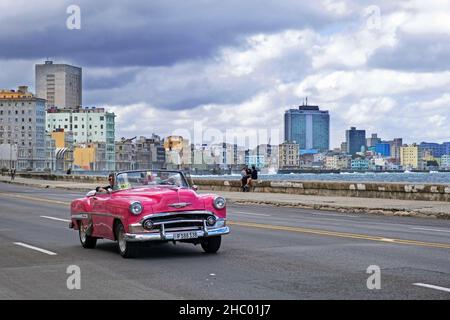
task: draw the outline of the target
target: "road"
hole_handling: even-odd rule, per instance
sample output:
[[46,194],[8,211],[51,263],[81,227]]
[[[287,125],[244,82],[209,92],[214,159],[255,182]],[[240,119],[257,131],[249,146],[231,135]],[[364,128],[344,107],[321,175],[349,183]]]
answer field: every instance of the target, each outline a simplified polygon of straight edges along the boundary
[[[138,259],[124,259],[119,256],[115,242],[100,240],[95,250],[84,249],[80,246],[77,233],[68,228],[69,204],[71,200],[82,195],[76,192],[51,189],[38,189],[0,183],[0,299],[241,299],[450,299],[450,221],[418,218],[371,216],[265,206],[228,205],[228,214],[232,233],[224,237],[219,253],[214,255],[205,254],[200,247],[187,244],[164,244],[145,248]],[[68,277],[67,268],[71,265],[79,266],[81,271],[81,290],[68,290],[66,283]],[[367,285],[368,267],[372,265],[380,266],[380,289],[368,290]]]

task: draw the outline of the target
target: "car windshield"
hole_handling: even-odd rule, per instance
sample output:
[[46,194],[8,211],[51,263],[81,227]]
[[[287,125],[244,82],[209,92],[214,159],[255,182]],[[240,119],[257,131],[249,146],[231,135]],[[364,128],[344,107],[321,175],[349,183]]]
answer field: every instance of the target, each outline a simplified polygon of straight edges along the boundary
[[115,184],[115,190],[131,189],[149,186],[154,186],[158,185],[178,187],[189,187],[186,181],[181,173],[176,171],[134,171],[130,172],[124,172],[117,174]]

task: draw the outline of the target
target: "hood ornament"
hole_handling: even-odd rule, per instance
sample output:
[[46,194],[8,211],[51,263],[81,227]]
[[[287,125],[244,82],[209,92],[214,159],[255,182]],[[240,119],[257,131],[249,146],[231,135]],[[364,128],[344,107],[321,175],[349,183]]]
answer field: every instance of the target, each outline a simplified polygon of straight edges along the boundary
[[177,208],[181,208],[191,205],[191,203],[181,202],[183,203],[175,203],[168,205],[171,207]]

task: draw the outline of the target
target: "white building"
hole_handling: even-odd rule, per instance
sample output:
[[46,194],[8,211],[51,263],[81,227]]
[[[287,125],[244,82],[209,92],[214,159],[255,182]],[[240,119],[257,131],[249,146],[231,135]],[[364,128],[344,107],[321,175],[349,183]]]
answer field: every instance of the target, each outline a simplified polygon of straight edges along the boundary
[[37,98],[29,92],[27,86],[20,86],[18,90],[0,90],[0,145],[13,145],[12,151],[17,147],[17,162],[11,162],[11,166],[18,170],[43,170],[45,166],[45,100]]
[[445,155],[441,156],[441,167],[445,169],[450,169],[450,155]]

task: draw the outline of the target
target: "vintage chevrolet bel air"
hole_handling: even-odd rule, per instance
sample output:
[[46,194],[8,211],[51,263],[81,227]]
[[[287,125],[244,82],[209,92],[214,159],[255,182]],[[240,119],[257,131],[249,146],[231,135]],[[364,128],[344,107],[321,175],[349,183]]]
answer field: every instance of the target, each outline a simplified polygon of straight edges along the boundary
[[104,189],[105,192],[90,191],[84,198],[74,200],[71,204],[71,220],[70,227],[79,231],[80,244],[85,248],[95,248],[98,239],[109,239],[118,242],[119,253],[125,258],[137,257],[140,243],[176,241],[200,244],[205,252],[214,253],[219,250],[221,243],[221,236],[229,233],[230,229],[226,225],[226,202],[224,198],[213,194],[197,194],[196,187],[190,185],[185,175],[180,171],[150,170],[118,172],[111,177],[111,189]]

